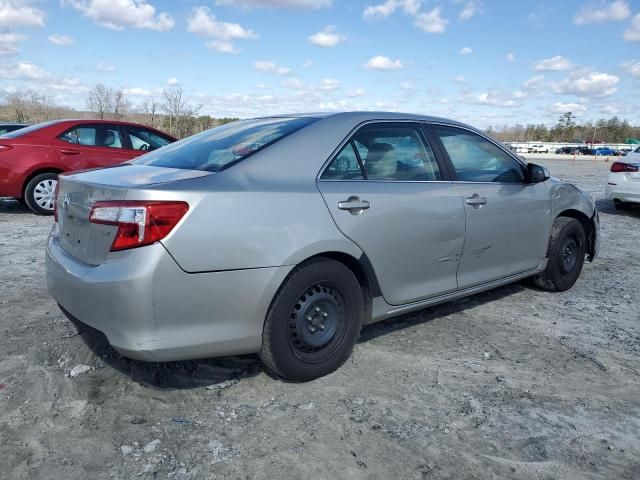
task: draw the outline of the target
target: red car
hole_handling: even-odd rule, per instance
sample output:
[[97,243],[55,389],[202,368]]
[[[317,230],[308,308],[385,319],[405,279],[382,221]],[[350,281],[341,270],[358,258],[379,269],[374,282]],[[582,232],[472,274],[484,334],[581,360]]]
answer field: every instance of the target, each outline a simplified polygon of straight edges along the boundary
[[147,126],[132,123],[103,120],[56,120],[30,126],[0,136],[0,197],[14,197],[24,201],[33,212],[43,215],[53,214],[53,198],[58,174],[63,172],[108,166],[127,161],[147,152],[164,146],[175,141],[174,137]]

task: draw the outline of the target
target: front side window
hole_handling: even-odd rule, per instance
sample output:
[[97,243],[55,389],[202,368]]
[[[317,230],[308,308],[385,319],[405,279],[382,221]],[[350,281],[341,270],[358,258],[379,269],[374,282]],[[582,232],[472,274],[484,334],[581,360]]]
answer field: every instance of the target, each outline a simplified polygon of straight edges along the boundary
[[57,138],[65,142],[83,146],[89,146],[111,148],[122,148],[121,136],[118,128],[106,125],[102,126],[83,126],[81,125],[67,131]]
[[171,144],[157,151],[147,154],[132,162],[133,164],[216,172],[220,171],[271,145],[285,137],[309,125],[317,120],[311,117],[291,118],[284,118],[278,117],[236,121],[206,131]]
[[[349,152],[348,146],[360,160],[363,166],[368,180],[427,181],[441,180],[440,170],[432,150],[428,144],[423,141],[419,127],[412,125],[393,125],[377,124],[365,126],[357,132],[341,152],[328,167],[328,172],[338,171],[341,157],[346,158],[344,152]],[[350,164],[356,169],[352,160]],[[323,178],[328,173],[326,169]]]
[[435,133],[440,139],[454,167],[458,181],[479,182],[522,183],[526,180],[522,166],[505,152],[489,141],[474,133],[459,128],[435,125],[433,129]]
[[133,150],[151,151],[167,145],[172,142],[167,138],[163,137],[147,129],[128,126],[127,128],[128,134]]

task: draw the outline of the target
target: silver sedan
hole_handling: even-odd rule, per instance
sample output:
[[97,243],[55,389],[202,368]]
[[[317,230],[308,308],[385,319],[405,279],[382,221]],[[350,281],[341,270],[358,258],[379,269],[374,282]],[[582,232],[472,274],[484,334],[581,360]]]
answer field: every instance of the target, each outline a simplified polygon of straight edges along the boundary
[[540,287],[552,291],[567,290],[578,280],[585,259],[597,256],[599,237],[598,215],[592,197],[575,186],[550,177],[542,166],[527,164],[501,144],[468,125],[440,118],[392,113],[353,112],[322,115],[289,115],[238,121],[198,134],[116,167],[60,176],[56,201],[56,222],[49,237],[46,255],[48,289],[72,321],[98,330],[125,356],[148,361],[166,361],[258,352],[267,367],[281,377],[298,381],[311,380],[337,369],[349,356],[363,325],[529,277]]

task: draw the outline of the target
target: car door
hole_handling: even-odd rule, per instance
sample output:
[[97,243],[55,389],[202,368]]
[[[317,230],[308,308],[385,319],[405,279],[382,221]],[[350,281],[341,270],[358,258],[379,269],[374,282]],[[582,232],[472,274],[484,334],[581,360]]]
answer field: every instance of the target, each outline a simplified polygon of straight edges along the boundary
[[364,251],[372,265],[385,300],[392,305],[399,305],[453,291],[457,288],[456,271],[463,244],[465,216],[462,201],[456,188],[447,178],[418,124],[375,122],[362,127],[344,143],[320,176],[317,184],[338,228]]
[[72,170],[109,166],[123,162],[133,158],[123,147],[122,136],[119,125],[102,123],[88,124],[78,124],[68,129],[53,140],[53,146],[61,161]]
[[435,143],[450,164],[455,185],[463,199],[466,216],[466,235],[457,275],[458,284],[461,289],[537,268],[546,255],[550,228],[550,200],[546,183],[527,183],[526,167],[494,142],[470,130],[459,127],[435,124],[430,127]]
[[157,149],[172,143],[174,139],[160,134],[147,128],[130,125],[126,125],[124,128],[125,134],[125,147],[133,159],[138,156]]

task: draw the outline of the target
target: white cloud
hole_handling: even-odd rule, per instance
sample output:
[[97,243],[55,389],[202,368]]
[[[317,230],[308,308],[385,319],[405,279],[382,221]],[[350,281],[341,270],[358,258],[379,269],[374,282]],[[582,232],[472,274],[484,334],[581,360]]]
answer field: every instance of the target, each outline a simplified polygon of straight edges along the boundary
[[9,65],[0,67],[0,78],[5,79],[16,79],[40,81],[49,79],[53,77],[52,74],[44,70],[39,66],[31,62],[24,61],[13,65]]
[[142,97],[145,97],[153,95],[152,91],[148,89],[137,87],[130,87],[132,88],[127,88],[123,89],[123,93],[126,95]]
[[178,79],[174,77],[172,77],[167,80],[167,84],[172,85],[170,86],[179,85],[179,83],[180,83]]
[[308,68],[314,65],[315,62],[312,60],[307,60],[303,62],[301,66],[304,68]]
[[544,80],[545,79],[544,75],[536,75],[523,83],[523,88],[527,88],[529,89],[538,87]]
[[27,38],[25,35],[14,33],[0,33],[0,56],[6,56],[15,55],[19,53],[19,49],[17,44]]
[[637,61],[633,60],[635,61],[630,61],[622,63],[620,66],[624,69],[631,75],[635,77],[639,77],[640,79],[640,61]]
[[567,112],[579,113],[583,113],[587,111],[587,107],[581,104],[575,103],[570,103],[556,102],[550,106],[549,110],[553,113],[561,114]]
[[300,90],[307,88],[306,84],[297,78],[291,78],[284,81],[283,81],[281,85],[286,88]]
[[558,55],[551,58],[545,59],[537,63],[534,67],[535,70],[544,71],[561,71],[570,69],[572,66],[571,62],[566,58],[562,56]]
[[346,39],[346,37],[338,32],[335,25],[328,25],[320,32],[318,32],[308,37],[309,41],[313,44],[317,46],[329,48],[334,47]]
[[516,61],[516,56],[512,52],[508,52],[510,53],[507,53],[506,57],[505,57],[508,62],[512,63]]
[[467,82],[466,78],[464,76],[460,75],[457,76],[453,78],[453,80],[454,83],[463,84]]
[[401,8],[407,15],[415,16],[419,13],[421,6],[421,0],[386,0],[385,2],[377,5],[370,5],[366,7],[363,13],[363,17],[368,20],[387,18]]
[[187,20],[187,30],[190,32],[202,37],[212,38],[212,40],[206,44],[207,47],[222,53],[233,53],[237,52],[233,43],[234,40],[243,39],[255,39],[259,37],[252,31],[243,27],[237,23],[233,23],[218,21],[215,16],[210,13],[210,9],[206,7],[194,7],[191,12]]
[[324,90],[335,90],[339,88],[341,84],[341,82],[335,79],[322,79],[320,87],[319,85],[319,89]]
[[399,70],[404,68],[402,61],[398,59],[393,60],[388,57],[379,55],[372,57],[365,65],[364,63],[364,68],[372,70]]
[[428,12],[421,13],[416,16],[415,25],[422,30],[429,33],[443,33],[449,22],[449,20],[441,16],[442,7],[437,7]]
[[472,53],[474,51],[469,47],[463,47],[459,52],[460,55],[468,55]]
[[471,0],[466,3],[463,9],[460,13],[458,19],[462,21],[470,19],[478,13],[481,13],[482,7],[482,3],[478,0]]
[[285,76],[291,74],[291,68],[278,66],[274,62],[268,61],[256,61],[253,65],[254,69],[260,72],[267,73],[272,73]]
[[95,70],[98,72],[103,73],[112,73],[117,71],[117,69],[114,65],[103,62],[99,62],[96,66]]
[[640,41],[640,12],[633,17],[630,23],[629,27],[625,30],[624,35],[624,39],[628,41]]
[[574,18],[574,24],[581,25],[610,21],[620,21],[624,20],[630,16],[630,9],[628,3],[623,0],[618,0],[611,2],[602,0],[598,2],[593,2],[585,6],[578,12]]
[[0,2],[0,28],[4,29],[8,28],[31,27],[45,27],[45,15],[43,11],[30,5],[31,2],[19,0],[4,0]]
[[332,0],[217,0],[215,5],[234,6],[239,6],[245,8],[259,7],[272,8],[283,8],[306,9],[318,9],[332,6]]
[[48,38],[49,42],[55,45],[60,46],[69,46],[73,44],[75,42],[73,38],[69,36],[57,34],[53,34],[55,35],[50,35]]
[[466,104],[490,106],[504,108],[511,108],[519,105],[507,95],[502,92],[495,90],[489,90],[491,91],[478,93],[468,92],[462,96],[461,101]]
[[168,31],[174,27],[175,21],[168,13],[164,12],[156,14],[156,8],[145,0],[61,0],[62,5],[71,7],[100,25],[115,30],[123,30],[127,28],[149,29],[159,31]]
[[617,76],[605,73],[595,72],[588,72],[586,73],[575,73],[571,75],[566,79],[555,86],[556,93],[575,95],[586,97],[594,96],[595,97],[603,97],[612,95],[616,93],[619,80]]
[[368,93],[365,89],[361,88],[357,88],[354,90],[350,90],[346,92],[347,97],[354,98],[359,97],[363,97],[368,95]]

